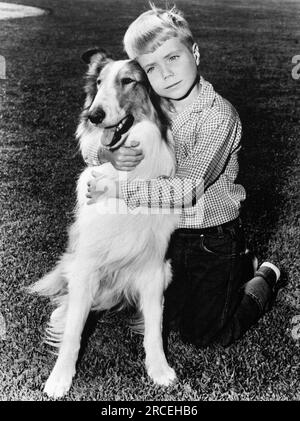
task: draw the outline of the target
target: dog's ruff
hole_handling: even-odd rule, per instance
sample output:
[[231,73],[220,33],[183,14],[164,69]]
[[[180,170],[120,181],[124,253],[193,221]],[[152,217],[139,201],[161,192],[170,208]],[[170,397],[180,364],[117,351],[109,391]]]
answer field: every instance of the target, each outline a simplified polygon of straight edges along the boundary
[[[49,396],[57,398],[62,396],[70,389],[80,346],[81,334],[90,310],[103,310],[111,308],[123,300],[136,303],[144,316],[144,343],[146,358],[145,362],[148,374],[156,384],[168,386],[176,378],[174,370],[167,363],[163,349],[161,330],[162,322],[163,292],[171,280],[171,272],[170,263],[164,259],[170,236],[178,222],[179,215],[131,213],[123,214],[99,212],[108,204],[105,198],[92,205],[86,205],[87,184],[93,170],[112,178],[128,175],[129,179],[152,179],[162,175],[171,176],[175,173],[175,160],[170,144],[164,137],[161,121],[158,117],[157,108],[150,100],[144,74],[136,63],[130,60],[112,61],[103,52],[95,51],[88,56],[89,62],[86,91],[87,95],[85,105],[77,131],[77,135],[83,157],[92,145],[98,144],[105,127],[114,125],[130,112],[134,117],[134,123],[125,142],[129,145],[132,140],[139,140],[145,157],[135,169],[127,173],[117,171],[109,162],[98,167],[86,168],[80,176],[77,185],[77,200],[76,219],[69,231],[69,242],[67,250],[61,258],[55,269],[31,287],[31,291],[51,297],[57,308],[52,313],[47,331],[47,343],[58,348],[58,358],[44,389]],[[96,113],[100,108],[106,112],[100,127],[91,123],[88,119],[92,113]],[[110,204],[116,209],[118,204],[124,208],[125,203],[119,199],[110,199]],[[121,84],[125,76],[134,82]],[[97,80],[101,77],[101,83],[97,90]]]

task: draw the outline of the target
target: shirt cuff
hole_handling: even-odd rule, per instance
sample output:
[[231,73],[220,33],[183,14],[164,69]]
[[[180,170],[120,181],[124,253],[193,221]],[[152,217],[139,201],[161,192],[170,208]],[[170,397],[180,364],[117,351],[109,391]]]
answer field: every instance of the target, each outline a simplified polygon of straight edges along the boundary
[[94,144],[90,145],[86,153],[83,157],[87,165],[92,166],[97,166],[101,165],[101,163],[98,156],[98,151],[100,146],[100,142],[96,145]]
[[133,182],[129,183],[127,182],[129,181],[120,181],[119,185],[120,187],[122,197],[125,202],[129,210],[134,210],[139,207],[140,207],[140,202],[138,198],[139,188],[137,184]]

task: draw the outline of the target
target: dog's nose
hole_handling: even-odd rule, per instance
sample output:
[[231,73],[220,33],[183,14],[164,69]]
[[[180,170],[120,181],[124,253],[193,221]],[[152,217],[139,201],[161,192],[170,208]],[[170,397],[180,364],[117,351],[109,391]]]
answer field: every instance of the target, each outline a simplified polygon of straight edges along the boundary
[[105,113],[104,110],[100,109],[97,110],[97,111],[90,114],[89,115],[88,117],[90,121],[94,124],[98,124],[102,122],[103,121],[105,117]]

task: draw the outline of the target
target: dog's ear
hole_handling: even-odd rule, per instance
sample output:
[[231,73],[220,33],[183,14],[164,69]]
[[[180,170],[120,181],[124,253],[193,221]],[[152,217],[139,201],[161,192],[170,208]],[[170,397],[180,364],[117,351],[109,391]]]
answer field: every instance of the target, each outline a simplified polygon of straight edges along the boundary
[[95,58],[102,60],[112,59],[112,56],[103,49],[101,48],[96,47],[91,49],[90,49],[83,53],[81,57],[81,58],[86,64],[90,64]]
[[136,81],[142,84],[148,89],[150,86],[150,85],[149,81],[145,72],[136,60],[132,59],[131,61],[130,59],[129,65],[131,68],[131,72],[134,74]]

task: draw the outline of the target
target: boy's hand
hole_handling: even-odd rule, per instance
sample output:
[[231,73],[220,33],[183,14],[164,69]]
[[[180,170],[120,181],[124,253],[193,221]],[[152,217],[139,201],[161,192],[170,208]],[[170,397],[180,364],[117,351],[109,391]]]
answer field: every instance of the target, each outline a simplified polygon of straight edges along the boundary
[[117,170],[126,171],[130,171],[134,170],[137,165],[141,162],[144,157],[143,151],[139,148],[137,148],[140,142],[136,141],[131,141],[130,146],[123,146],[115,151],[111,151],[107,152],[107,158],[110,162]]
[[112,197],[116,197],[117,193],[117,183],[111,179],[95,171],[92,171],[93,178],[87,183],[88,189],[86,196],[89,199],[86,204],[90,205],[96,203],[100,197],[104,195],[108,198]]

